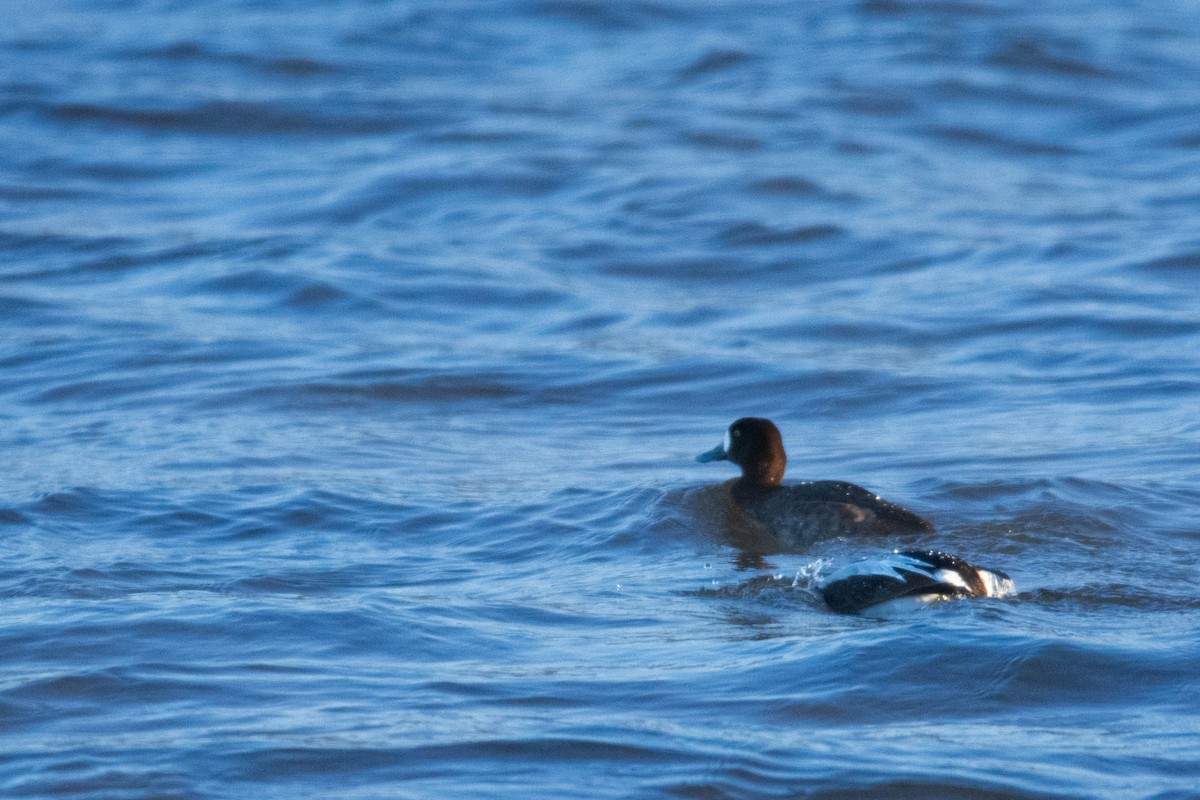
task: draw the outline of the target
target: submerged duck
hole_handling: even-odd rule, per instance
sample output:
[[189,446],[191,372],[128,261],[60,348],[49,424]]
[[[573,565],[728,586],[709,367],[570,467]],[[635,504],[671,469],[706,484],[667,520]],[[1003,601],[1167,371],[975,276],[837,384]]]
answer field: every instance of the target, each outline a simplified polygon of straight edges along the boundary
[[835,572],[819,585],[823,599],[832,610],[843,613],[857,613],[865,610],[884,612],[947,599],[977,597],[1008,597],[1015,594],[1015,584],[1005,572],[976,567],[956,556],[934,550],[917,550],[892,553],[863,560]]
[[769,419],[747,417],[736,420],[728,429],[721,445],[696,457],[701,463],[727,459],[741,468],[742,476],[729,483],[733,505],[783,544],[802,546],[818,539],[847,535],[933,532],[934,527],[929,521],[854,484],[840,481],[815,481],[783,486],[782,481],[786,467],[786,456],[779,430]]

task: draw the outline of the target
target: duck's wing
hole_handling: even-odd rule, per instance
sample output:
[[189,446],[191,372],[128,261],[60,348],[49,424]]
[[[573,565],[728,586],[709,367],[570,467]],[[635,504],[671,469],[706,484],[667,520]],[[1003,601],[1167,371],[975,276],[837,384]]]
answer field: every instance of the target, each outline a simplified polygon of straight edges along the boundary
[[785,487],[795,502],[836,503],[851,507],[849,514],[854,515],[853,509],[859,509],[863,523],[870,519],[874,520],[879,533],[908,533],[933,532],[935,528],[931,522],[901,506],[885,499],[857,485],[842,481],[823,480],[800,483]]
[[[842,613],[855,613],[879,604],[905,597],[947,597],[971,594],[956,570],[938,566],[918,552],[887,554],[866,559],[838,570],[822,583],[820,590],[826,603],[832,610]],[[967,566],[960,558],[937,553]]]
[[1015,594],[1014,582],[1003,572],[975,567],[960,557],[934,550],[918,550],[891,553],[866,559],[847,566],[829,576],[821,585],[822,596],[831,609],[844,613],[853,613],[893,600],[909,597],[929,600],[952,597],[1007,597]]

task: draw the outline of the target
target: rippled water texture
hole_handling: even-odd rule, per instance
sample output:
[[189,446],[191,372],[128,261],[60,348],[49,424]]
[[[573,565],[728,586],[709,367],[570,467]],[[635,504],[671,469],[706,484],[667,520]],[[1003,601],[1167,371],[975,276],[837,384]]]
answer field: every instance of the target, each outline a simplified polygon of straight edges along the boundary
[[[978,0],[401,2],[5,0],[0,29],[0,454],[0,796],[18,798],[209,800],[460,798],[1199,798],[1200,787],[1200,515],[1200,8],[1189,2]],[[934,520],[937,534],[821,542],[794,554],[742,552],[710,487],[733,476],[729,464],[695,464],[736,416],[771,416],[788,442],[791,477],[856,481]],[[1017,598],[944,604],[900,619],[834,615],[821,606],[813,582],[849,560],[891,548],[939,547],[1013,575]]]

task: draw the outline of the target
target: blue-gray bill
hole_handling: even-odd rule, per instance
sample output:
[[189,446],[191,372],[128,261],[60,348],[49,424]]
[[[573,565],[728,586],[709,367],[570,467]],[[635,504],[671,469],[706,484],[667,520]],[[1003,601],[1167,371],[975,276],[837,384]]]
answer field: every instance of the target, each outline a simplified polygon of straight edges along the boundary
[[696,460],[703,463],[720,460],[728,460],[728,455],[723,444],[697,456]]

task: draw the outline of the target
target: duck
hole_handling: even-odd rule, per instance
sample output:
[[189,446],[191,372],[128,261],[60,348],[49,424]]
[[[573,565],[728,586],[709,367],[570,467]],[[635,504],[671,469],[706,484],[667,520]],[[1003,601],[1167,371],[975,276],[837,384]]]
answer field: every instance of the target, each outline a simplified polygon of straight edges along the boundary
[[928,520],[853,483],[833,480],[811,481],[788,485],[783,484],[787,461],[781,433],[773,422],[766,418],[744,417],[733,422],[727,430],[722,444],[695,457],[700,462],[729,461],[741,468],[741,476],[727,483],[732,507],[750,521],[750,528],[758,527],[782,547],[803,547],[817,540],[842,536],[929,533],[935,528]]
[[835,612],[853,614],[864,612],[885,613],[904,610],[930,603],[957,598],[1010,597],[1016,594],[1014,581],[1005,572],[975,566],[958,556],[935,550],[897,550],[887,554],[867,558],[837,570],[817,586],[826,605]]

